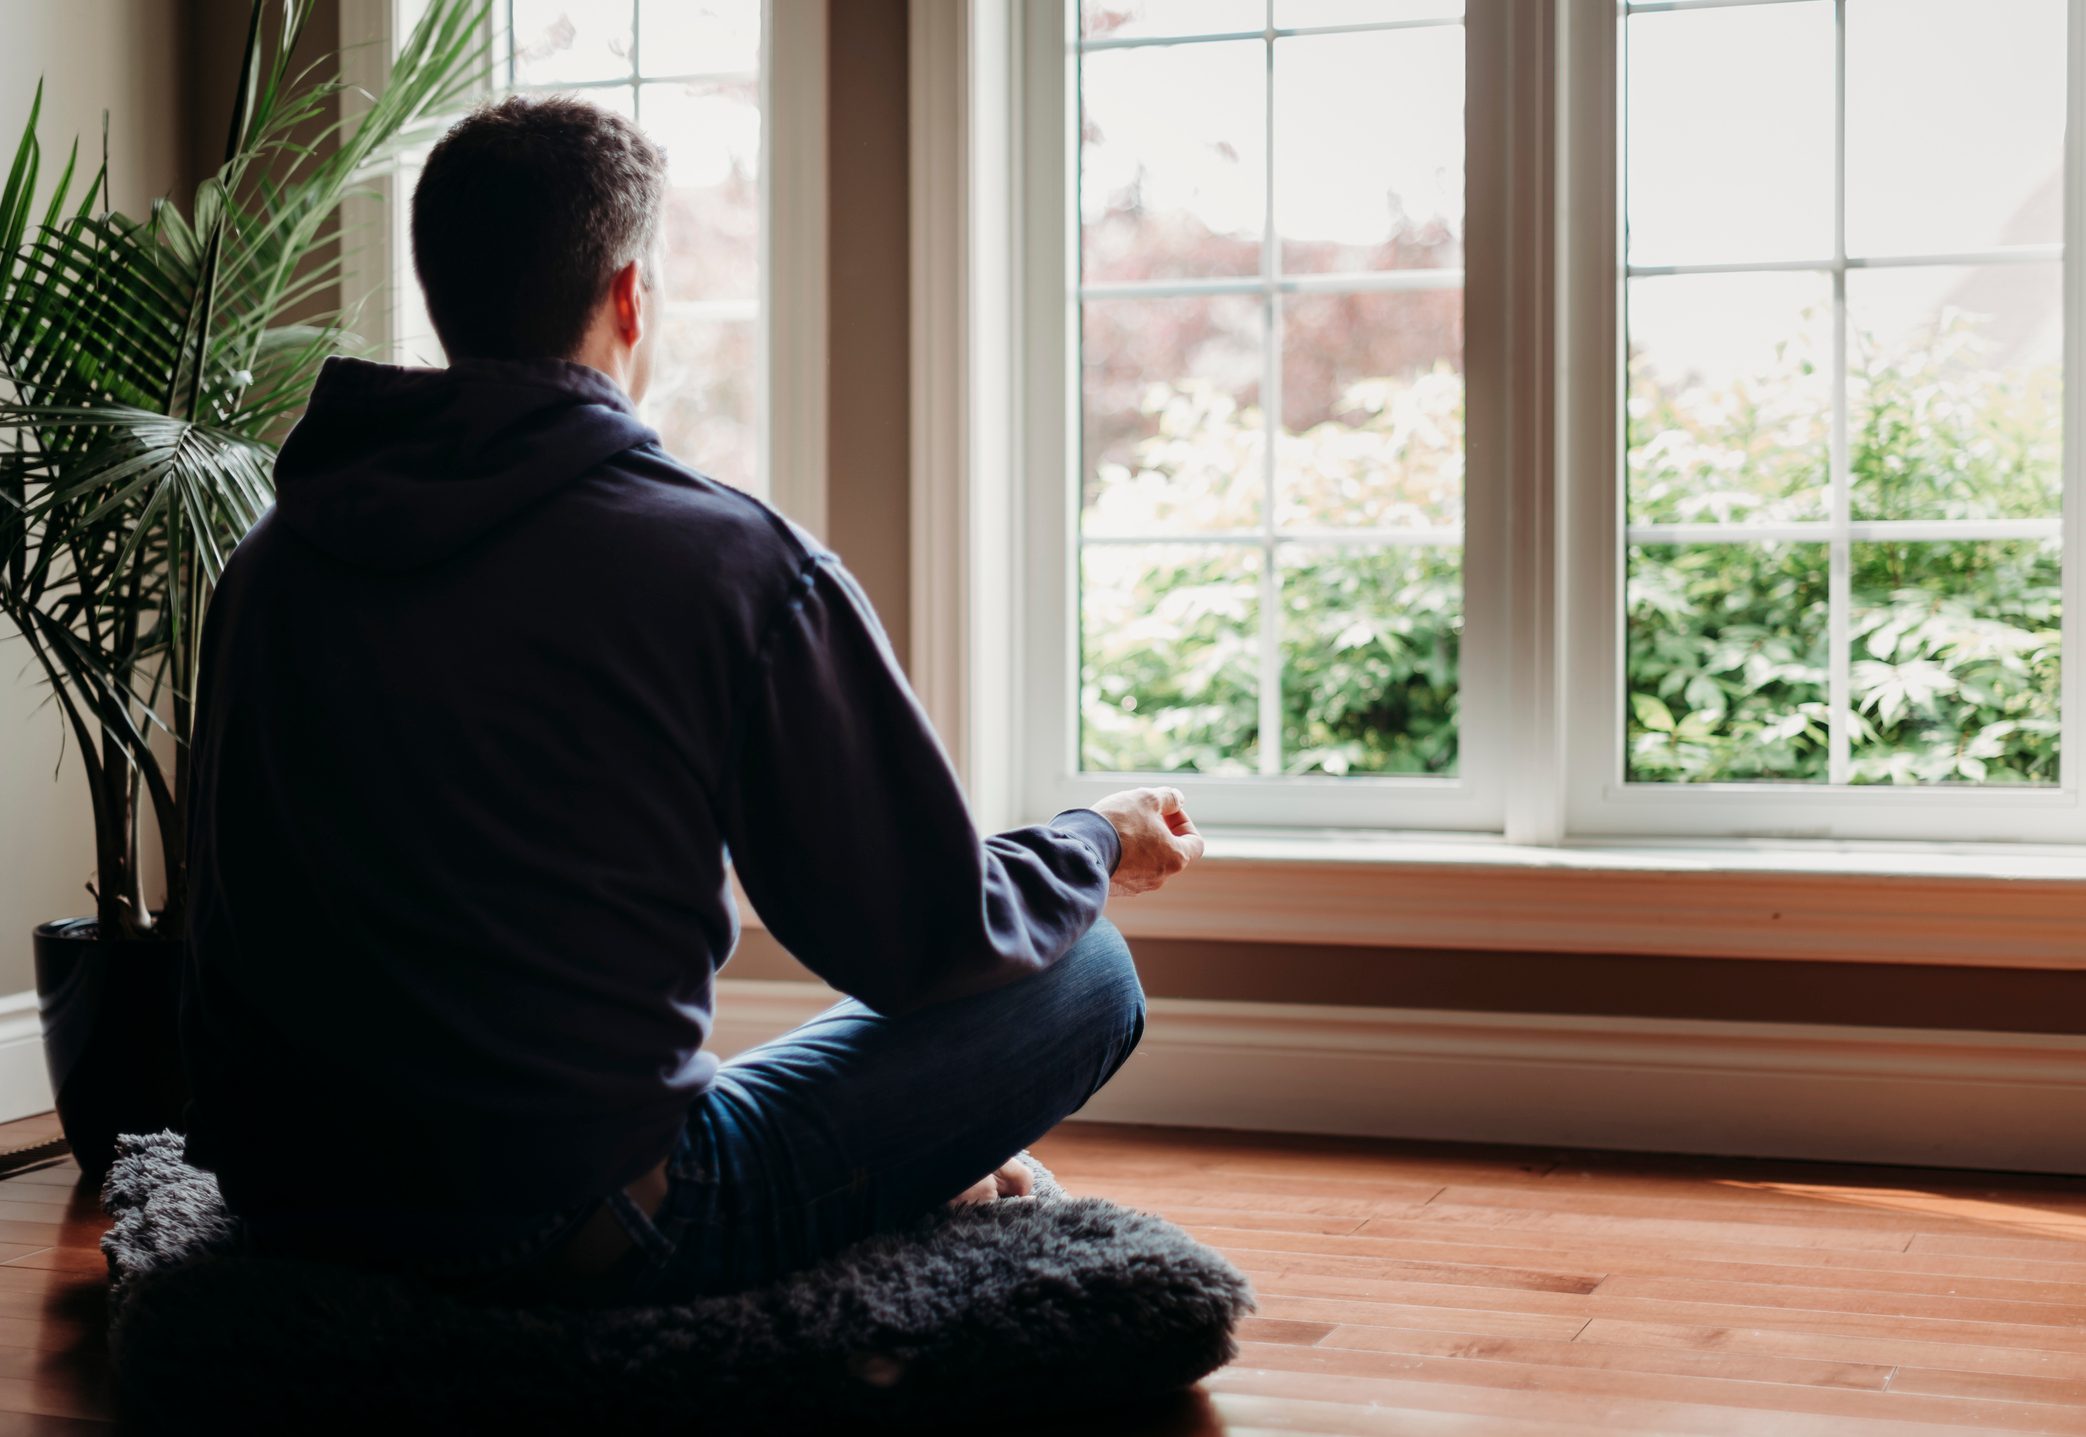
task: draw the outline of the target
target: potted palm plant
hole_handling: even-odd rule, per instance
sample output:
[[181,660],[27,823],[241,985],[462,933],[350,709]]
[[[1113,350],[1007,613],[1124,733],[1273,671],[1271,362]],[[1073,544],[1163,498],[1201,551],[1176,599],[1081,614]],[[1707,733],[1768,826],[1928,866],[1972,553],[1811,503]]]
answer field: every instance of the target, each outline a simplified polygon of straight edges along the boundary
[[[177,1123],[183,1098],[174,1025],[185,906],[187,763],[201,624],[224,557],[270,502],[274,448],[302,406],[324,358],[355,346],[334,219],[343,201],[400,147],[425,134],[487,74],[487,0],[436,0],[400,49],[387,86],[349,121],[337,63],[292,64],[314,0],[254,0],[223,166],[201,182],[187,211],[162,198],[142,220],[109,210],[106,168],[79,187],[78,142],[40,205],[39,88],[0,198],[0,610],[43,672],[83,769],[96,842],[92,916],[45,922],[33,936],[47,1058],[64,1130],[87,1171],[105,1168],[117,1132],[157,1130]],[[165,897],[153,910],[140,819],[150,811]]]

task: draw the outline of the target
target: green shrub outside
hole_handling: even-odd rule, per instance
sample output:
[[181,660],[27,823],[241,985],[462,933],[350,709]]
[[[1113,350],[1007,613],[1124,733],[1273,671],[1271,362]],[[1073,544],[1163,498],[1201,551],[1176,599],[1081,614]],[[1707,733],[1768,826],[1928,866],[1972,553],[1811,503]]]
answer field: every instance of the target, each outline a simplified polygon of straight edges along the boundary
[[[2054,539],[1863,543],[1850,546],[1850,780],[1859,783],[2054,783],[2057,769],[2062,554]],[[1830,547],[1822,541],[1635,545],[1627,552],[1626,763],[1631,779],[1670,782],[1826,780]],[[1280,546],[1281,770],[1321,774],[1452,774],[1456,769],[1463,600],[1459,551],[1447,546],[1348,547],[1301,543]],[[1089,770],[1248,773],[1259,770],[1260,550],[1246,544],[1089,545],[1082,560],[1081,757]],[[2062,376],[2053,368],[1994,368],[1968,318],[1948,316],[1921,345],[1890,353],[1854,336],[1848,441],[1854,518],[1927,520],[2055,517],[2060,504]],[[1646,364],[1633,364],[1627,410],[1628,482],[1633,521],[1737,524],[1826,518],[1830,396],[1814,366],[1791,357],[1780,372],[1719,389],[1662,383]],[[1445,367],[1351,387],[1330,419],[1278,441],[1278,517],[1287,529],[1460,525],[1464,418],[1460,375]],[[1105,466],[1089,480],[1086,534],[1248,530],[1258,524],[1262,432],[1260,410],[1191,384],[1153,387],[1144,406],[1153,428],[1126,465]]]

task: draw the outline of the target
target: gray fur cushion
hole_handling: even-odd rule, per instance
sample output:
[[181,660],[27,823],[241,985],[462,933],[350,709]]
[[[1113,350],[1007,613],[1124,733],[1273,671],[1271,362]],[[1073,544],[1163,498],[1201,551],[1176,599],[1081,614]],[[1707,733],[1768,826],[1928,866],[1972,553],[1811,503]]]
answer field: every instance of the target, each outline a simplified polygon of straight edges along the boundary
[[994,1427],[1008,1415],[1109,1407],[1185,1387],[1234,1356],[1233,1325],[1252,1304],[1247,1281],[1220,1256],[1161,1219],[1095,1199],[1068,1198],[1039,1163],[1038,1197],[964,1208],[923,1221],[914,1231],[867,1240],[824,1264],[763,1290],[667,1307],[590,1311],[474,1305],[405,1278],[243,1254],[212,1177],[185,1165],[178,1136],[123,1137],[102,1198],[115,1224],[102,1241],[111,1272],[111,1346],[120,1407],[127,1421],[152,1430],[373,1431],[403,1425],[464,1431],[682,1433],[956,1421]]

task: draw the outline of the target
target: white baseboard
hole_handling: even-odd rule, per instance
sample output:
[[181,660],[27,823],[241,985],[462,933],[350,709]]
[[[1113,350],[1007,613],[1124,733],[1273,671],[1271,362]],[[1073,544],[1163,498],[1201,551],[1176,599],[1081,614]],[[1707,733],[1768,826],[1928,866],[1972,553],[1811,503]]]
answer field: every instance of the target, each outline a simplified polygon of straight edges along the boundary
[[[1156,999],[1140,1051],[1080,1118],[1146,1124],[2075,1173],[2086,1173],[2086,1037],[1715,1021],[1477,1013]],[[783,1031],[835,1000],[829,990],[807,983],[725,979],[719,983],[715,1050],[732,1053]]]
[[[1685,1020],[1478,1013],[1155,999],[1144,1043],[1112,1084],[1079,1116],[1091,1120],[1239,1129],[2086,1173],[2086,1037]],[[730,1054],[785,1031],[835,1001],[832,992],[811,983],[721,979],[713,1049]],[[0,1122],[53,1108],[34,992],[0,996]]]
[[42,1045],[38,998],[33,990],[0,997],[0,1123],[50,1111],[55,1107]]

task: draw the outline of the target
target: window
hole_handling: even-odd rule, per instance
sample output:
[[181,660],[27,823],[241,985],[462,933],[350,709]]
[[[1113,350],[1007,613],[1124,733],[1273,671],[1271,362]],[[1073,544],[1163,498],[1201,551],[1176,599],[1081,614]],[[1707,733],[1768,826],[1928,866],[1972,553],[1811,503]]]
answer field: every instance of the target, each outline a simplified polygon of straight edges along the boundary
[[643,409],[669,450],[715,476],[757,492],[761,489],[758,375],[761,213],[761,0],[593,0],[504,0],[511,17],[509,81],[514,88],[574,92],[637,120],[668,151],[670,188],[664,225],[666,314],[655,378]]
[[[1150,776],[1181,775],[1216,822],[1504,832],[1511,839],[1625,836],[2080,840],[2072,615],[2079,610],[2080,275],[2081,0],[1655,0],[1619,6],[1557,0],[1558,44],[1535,48],[1542,84],[1517,87],[1513,7],[1446,0],[1069,0],[1027,26],[1025,67],[1026,361],[1064,376],[1026,387],[1021,807],[1033,813]],[[1528,94],[1557,97],[1558,160],[1529,160],[1495,116]],[[1503,173],[1532,163],[1559,188],[1510,240]],[[1518,331],[1477,319],[1535,290],[1544,322]],[[1555,226],[1557,268],[1522,232]]]
[[1201,806],[1215,818],[1497,826],[1491,731],[1471,702],[1493,686],[1467,646],[1488,637],[1466,594],[1498,559],[1466,541],[1466,512],[1485,510],[1465,452],[1466,390],[1466,38],[1457,0],[1375,5],[1313,0],[1234,0],[1197,4],[1088,0],[1065,14],[1069,192],[1052,206],[1063,215],[1070,307],[1065,427],[1069,506],[1041,528],[1040,568],[1064,575],[1073,631],[1036,646],[1048,721],[1037,725],[1043,782],[1065,802],[1143,774],[1195,774]]
[[1782,0],[1628,4],[1619,23],[1619,377],[1605,400],[1621,410],[1614,427],[1621,682],[1581,704],[1584,784],[1572,817],[1582,831],[2003,839],[2083,837],[2073,779],[2067,648],[2076,563],[2066,563],[2067,420],[2079,407],[2065,358],[2077,352],[2078,282],[2067,259],[2079,197],[2065,183],[2077,61],[2066,0]]
[[[641,409],[670,452],[699,470],[773,500],[816,529],[822,516],[824,219],[823,4],[795,0],[494,0],[494,88],[579,94],[638,121],[668,151],[670,187],[663,230],[665,311],[653,383]],[[407,204],[418,161],[409,155],[388,190],[389,305],[377,325],[401,362],[438,364],[442,358],[411,275]],[[422,12],[426,0],[362,0],[363,14],[343,14],[349,29],[401,37]],[[789,180],[776,183],[777,162],[787,162]]]

